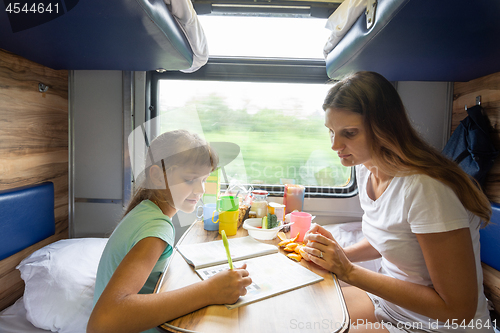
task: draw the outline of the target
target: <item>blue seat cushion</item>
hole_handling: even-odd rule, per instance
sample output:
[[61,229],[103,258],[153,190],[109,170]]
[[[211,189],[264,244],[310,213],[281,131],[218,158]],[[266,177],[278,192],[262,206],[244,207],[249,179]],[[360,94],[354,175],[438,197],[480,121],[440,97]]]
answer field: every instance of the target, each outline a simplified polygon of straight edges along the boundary
[[481,257],[481,261],[486,264],[496,269],[496,270],[500,270],[500,204],[492,203],[492,213],[491,222],[484,228],[480,230]]
[[54,197],[54,186],[52,182],[47,182],[41,184],[2,191],[0,193],[0,260],[10,256],[42,240],[55,234]]

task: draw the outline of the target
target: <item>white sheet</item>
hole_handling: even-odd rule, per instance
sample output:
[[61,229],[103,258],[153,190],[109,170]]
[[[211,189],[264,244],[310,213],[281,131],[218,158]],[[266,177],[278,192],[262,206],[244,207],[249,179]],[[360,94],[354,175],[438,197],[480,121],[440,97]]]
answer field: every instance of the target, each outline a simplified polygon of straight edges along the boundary
[[21,297],[11,306],[0,312],[0,332],[5,333],[46,333],[51,331],[44,330],[36,327],[31,324],[26,318],[26,310],[24,306],[23,298]]
[[333,49],[347,32],[362,13],[366,10],[367,0],[345,0],[332,14],[328,19],[325,27],[332,31],[332,32],[324,47],[323,53],[325,58]]
[[190,73],[194,72],[207,63],[209,54],[208,47],[205,35],[196,13],[190,0],[164,0],[170,11],[185,33],[185,34],[193,52],[193,64],[189,69],[181,70],[181,72]]
[[[345,247],[356,243],[362,240],[364,237],[362,230],[362,222],[349,222],[347,223],[335,224],[323,225],[324,228],[332,233],[332,235],[339,244],[340,246]],[[372,260],[360,262],[356,262],[357,266],[358,265],[376,272],[380,269],[381,265],[380,263],[381,259],[380,258]]]

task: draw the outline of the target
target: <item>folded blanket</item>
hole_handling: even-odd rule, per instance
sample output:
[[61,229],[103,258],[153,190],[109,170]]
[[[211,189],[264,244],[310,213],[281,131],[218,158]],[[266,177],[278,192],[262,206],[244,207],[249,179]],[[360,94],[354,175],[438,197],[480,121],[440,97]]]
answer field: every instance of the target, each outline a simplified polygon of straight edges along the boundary
[[190,0],[164,0],[164,1],[170,10],[172,14],[184,32],[193,52],[193,64],[189,69],[181,70],[181,72],[190,73],[195,71],[204,65],[205,65],[208,60],[209,53],[206,38],[202,27],[192,4]]
[[328,19],[325,27],[333,32],[332,33],[324,47],[323,53],[325,58],[330,53],[358,18],[366,9],[367,4],[367,0],[345,0],[332,14]]

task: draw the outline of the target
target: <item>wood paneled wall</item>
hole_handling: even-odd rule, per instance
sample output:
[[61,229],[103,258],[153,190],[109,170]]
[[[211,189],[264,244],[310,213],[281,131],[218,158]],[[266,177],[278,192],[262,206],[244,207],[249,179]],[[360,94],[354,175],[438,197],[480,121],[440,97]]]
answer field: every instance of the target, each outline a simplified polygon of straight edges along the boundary
[[[28,254],[50,242],[68,237],[68,72],[53,70],[0,49],[0,190],[9,189],[49,181],[54,182],[55,194],[56,235],[0,262],[0,310],[13,302],[23,294],[24,285],[15,266]],[[49,88],[45,93],[39,92],[38,83],[46,84]]]
[[[489,119],[492,126],[491,138],[496,148],[500,150],[500,73],[496,73],[467,82],[458,82],[454,83],[454,93],[452,123],[452,131],[458,126],[461,120],[467,116],[465,105],[472,106],[476,104],[476,97],[481,95],[481,105]],[[483,263],[484,289],[486,297],[492,301],[494,305],[495,311],[492,315],[493,319],[500,320],[500,272],[493,268]],[[493,167],[487,176],[484,190],[490,200],[500,204],[500,157],[497,157]]]
[[[459,125],[460,121],[467,116],[465,105],[472,106],[476,105],[476,96],[481,96],[481,104],[490,121],[493,129],[491,135],[492,141],[496,148],[500,150],[500,72],[466,82],[454,82],[454,89],[452,123],[452,131]],[[492,169],[488,174],[484,190],[491,202],[500,203],[500,157],[498,157]]]

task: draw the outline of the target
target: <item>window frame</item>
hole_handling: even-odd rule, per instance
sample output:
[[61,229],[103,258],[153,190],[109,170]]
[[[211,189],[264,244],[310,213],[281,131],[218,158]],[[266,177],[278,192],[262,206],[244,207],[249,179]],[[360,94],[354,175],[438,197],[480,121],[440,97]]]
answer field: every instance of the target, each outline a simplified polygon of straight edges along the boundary
[[[177,71],[168,71],[164,72],[150,71],[146,73],[146,95],[150,97],[146,99],[146,121],[158,117],[158,84],[159,80],[191,80],[224,81],[263,82],[290,83],[308,83],[325,84],[331,81],[326,74],[326,68],[324,60],[308,59],[254,58],[233,57],[211,57],[205,65],[195,72],[187,74]],[[355,174],[355,168],[351,167],[350,181],[344,187],[306,186],[305,196],[309,198],[346,198],[355,196],[358,192]],[[255,189],[268,191],[270,197],[283,197],[285,185],[246,184],[242,185],[251,185]],[[225,189],[228,185],[227,181],[221,183],[221,189]]]

